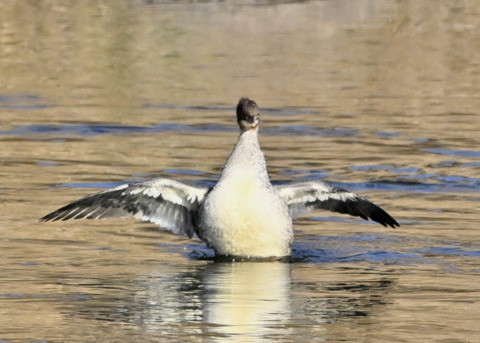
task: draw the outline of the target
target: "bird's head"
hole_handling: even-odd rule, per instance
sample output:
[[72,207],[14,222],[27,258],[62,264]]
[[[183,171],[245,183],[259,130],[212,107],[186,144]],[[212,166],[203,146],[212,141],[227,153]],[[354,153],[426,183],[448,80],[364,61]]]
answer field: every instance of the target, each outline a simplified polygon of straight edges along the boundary
[[253,100],[246,98],[241,98],[236,108],[237,122],[240,128],[244,132],[258,127],[260,115],[259,114],[259,109],[257,105]]

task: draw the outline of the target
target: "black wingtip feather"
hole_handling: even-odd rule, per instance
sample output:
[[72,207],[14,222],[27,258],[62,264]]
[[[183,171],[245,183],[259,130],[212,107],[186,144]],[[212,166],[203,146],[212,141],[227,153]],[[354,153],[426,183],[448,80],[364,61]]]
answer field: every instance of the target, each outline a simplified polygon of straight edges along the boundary
[[396,220],[388,214],[388,213],[378,206],[366,200],[359,200],[359,205],[364,214],[369,218],[374,221],[386,227],[390,227],[396,229],[394,228],[400,226]]
[[54,221],[62,220],[66,220],[70,219],[74,216],[73,213],[78,211],[75,211],[75,206],[72,206],[72,204],[69,204],[61,208],[46,215],[39,219],[39,222]]
[[373,203],[363,198],[357,197],[357,198],[345,200],[343,201],[334,199],[330,199],[327,201],[316,201],[309,204],[308,205],[324,209],[331,211],[359,217],[365,220],[372,220],[386,227],[396,228],[400,226],[397,221],[381,208]]

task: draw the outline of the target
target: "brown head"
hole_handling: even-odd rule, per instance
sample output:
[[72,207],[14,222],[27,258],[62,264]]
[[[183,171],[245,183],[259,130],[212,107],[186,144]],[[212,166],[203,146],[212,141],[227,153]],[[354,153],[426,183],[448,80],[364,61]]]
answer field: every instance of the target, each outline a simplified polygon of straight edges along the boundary
[[253,100],[246,98],[241,98],[237,106],[236,110],[237,118],[237,122],[240,128],[243,132],[247,131],[251,129],[255,129],[258,125],[260,116],[259,113],[259,109],[257,105]]

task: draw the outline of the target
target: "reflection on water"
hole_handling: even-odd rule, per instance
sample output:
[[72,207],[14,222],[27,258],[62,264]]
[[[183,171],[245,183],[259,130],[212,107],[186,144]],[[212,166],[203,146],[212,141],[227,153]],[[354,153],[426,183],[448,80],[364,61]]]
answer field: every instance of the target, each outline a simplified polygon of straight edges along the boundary
[[[156,337],[162,332],[162,337],[169,336],[173,339],[179,336],[195,334],[212,336],[215,341],[240,341],[265,342],[295,334],[297,325],[306,331],[313,322],[317,325],[336,323],[344,319],[371,316],[378,312],[380,307],[390,304],[387,295],[394,281],[382,275],[378,280],[367,279],[348,281],[334,280],[292,281],[291,272],[292,264],[273,262],[263,263],[216,263],[200,264],[185,271],[176,272],[172,269],[159,267],[148,276],[135,280],[130,289],[115,286],[115,282],[106,279],[83,285],[86,290],[84,294],[79,294],[63,309],[71,318],[82,318],[89,321],[110,322],[141,325],[148,336]],[[194,326],[178,326],[179,323],[198,323]]]
[[150,331],[155,332],[162,329],[166,323],[176,323],[184,321],[200,321],[206,332],[212,332],[215,336],[226,337],[228,341],[237,340],[267,341],[281,325],[278,324],[289,320],[290,312],[289,308],[290,290],[290,265],[283,263],[210,263],[190,272],[177,274],[170,276],[151,276],[144,292],[137,292],[136,300],[144,304],[148,302],[149,306],[145,307],[144,312],[136,313],[136,318],[147,324]]
[[[478,214],[480,210],[479,142],[480,74],[478,29],[480,25],[479,5],[474,1],[394,1],[388,0],[328,1],[169,2],[151,1],[78,2],[68,1],[0,1],[0,218],[0,342],[168,341],[249,341],[476,342],[480,315]],[[261,141],[273,183],[316,178],[359,192],[384,207],[403,225],[395,231],[353,218],[318,211],[296,221],[292,263],[213,263],[210,250],[200,243],[159,231],[152,225],[127,220],[83,221],[37,225],[37,218],[67,202],[102,188],[158,175],[209,184],[215,181],[237,137],[233,106],[241,95],[254,98],[262,109]]]
[[261,337],[265,341],[269,340],[276,332],[279,323],[285,322],[290,316],[289,306],[290,292],[290,265],[283,263],[227,263],[212,265],[216,268],[210,268],[206,277],[210,279],[205,283],[206,293],[211,295],[206,308],[206,322],[220,326],[219,332],[231,337],[238,337],[239,342],[249,337]]

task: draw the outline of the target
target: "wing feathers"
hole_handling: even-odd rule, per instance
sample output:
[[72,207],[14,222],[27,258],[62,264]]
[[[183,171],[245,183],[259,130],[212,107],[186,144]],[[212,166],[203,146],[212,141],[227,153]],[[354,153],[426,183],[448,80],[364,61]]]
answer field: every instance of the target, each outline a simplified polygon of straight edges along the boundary
[[87,196],[64,206],[53,212],[46,215],[39,220],[42,222],[51,220],[53,221],[85,218],[86,219],[98,219],[112,217],[122,217],[133,216],[139,219],[156,223],[177,234],[183,234],[191,237],[195,230],[195,219],[198,213],[198,207],[208,190],[207,188],[190,186],[176,181],[162,178],[149,181],[124,185],[95,194]]
[[400,224],[385,211],[365,198],[356,194],[340,188],[330,186],[322,182],[304,182],[302,183],[295,183],[276,187],[279,193],[286,202],[292,215],[308,211],[314,209],[323,209],[335,212],[357,216],[366,220],[370,219],[379,223],[382,225],[394,228]]

